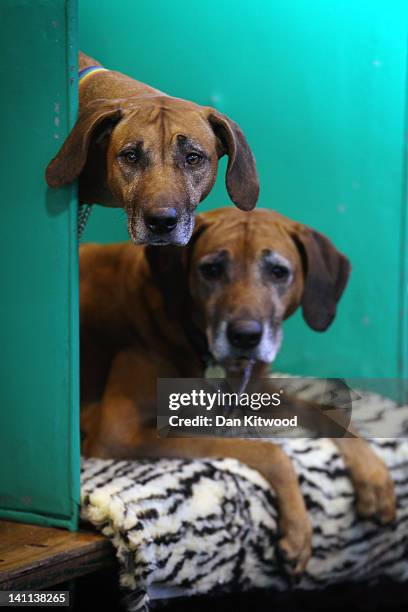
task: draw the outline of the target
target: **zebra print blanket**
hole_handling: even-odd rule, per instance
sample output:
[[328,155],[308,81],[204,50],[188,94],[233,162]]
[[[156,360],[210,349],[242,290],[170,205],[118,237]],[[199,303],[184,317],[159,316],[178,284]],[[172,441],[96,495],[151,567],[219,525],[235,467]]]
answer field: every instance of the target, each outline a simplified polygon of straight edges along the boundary
[[[225,592],[260,587],[282,590],[288,587],[288,580],[275,556],[276,530],[276,500],[266,481],[256,472],[232,459],[132,461],[82,459],[81,518],[93,524],[112,540],[120,562],[122,587],[133,591],[132,610],[145,610],[148,593],[153,597]],[[313,525],[313,555],[298,586],[304,589],[320,588],[337,582],[374,580],[380,577],[389,577],[399,581],[408,580],[408,439],[373,439],[372,445],[390,468],[395,483],[398,504],[396,524],[381,528],[371,521],[358,519],[355,512],[353,490],[333,441],[325,439],[303,439],[281,440],[297,471]],[[372,424],[390,410],[392,402],[373,394],[365,394],[361,407],[360,428],[368,438]],[[399,424],[408,422],[408,407],[397,408]]]

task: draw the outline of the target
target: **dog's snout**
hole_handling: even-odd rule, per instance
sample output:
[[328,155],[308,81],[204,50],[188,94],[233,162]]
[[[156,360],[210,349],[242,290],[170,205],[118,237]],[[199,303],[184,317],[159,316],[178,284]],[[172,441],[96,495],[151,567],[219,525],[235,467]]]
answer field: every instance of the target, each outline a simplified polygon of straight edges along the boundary
[[146,225],[151,232],[155,234],[165,234],[171,232],[176,226],[178,222],[178,218],[177,211],[173,208],[161,208],[163,209],[158,209],[153,212],[150,212],[145,215],[145,221]]
[[261,339],[263,330],[262,325],[258,320],[237,320],[229,323],[227,329],[227,336],[231,345],[237,348],[246,350],[254,348],[259,344]]

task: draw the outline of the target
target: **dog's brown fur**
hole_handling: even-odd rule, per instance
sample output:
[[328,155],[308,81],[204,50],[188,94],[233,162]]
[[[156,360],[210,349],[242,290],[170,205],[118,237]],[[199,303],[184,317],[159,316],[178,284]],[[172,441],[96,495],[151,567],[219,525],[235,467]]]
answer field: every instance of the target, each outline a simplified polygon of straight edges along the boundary
[[[192,232],[194,209],[209,193],[215,182],[219,157],[227,154],[229,159],[226,177],[227,189],[232,200],[240,209],[249,210],[255,206],[260,191],[254,158],[245,137],[237,124],[214,109],[173,97],[118,72],[109,70],[93,73],[79,87],[79,114],[77,122],[58,153],[48,166],[45,177],[50,187],[56,188],[72,182],[79,177],[79,199],[81,203],[97,203],[112,207],[123,207],[127,213],[129,233],[133,241],[140,244],[186,244]],[[169,210],[177,220],[177,226],[168,231],[155,234],[148,220]],[[100,66],[97,61],[81,53],[79,63],[81,69],[91,66]]]
[[[270,211],[260,210],[245,214],[230,208],[197,216],[196,230],[188,247],[141,248],[129,243],[100,246],[93,244],[82,246],[80,259],[81,297],[81,428],[84,435],[83,450],[85,454],[105,457],[198,456],[228,456],[237,458],[258,470],[268,479],[277,494],[280,506],[281,548],[287,559],[293,559],[296,573],[304,568],[310,554],[311,529],[296,477],[290,462],[279,446],[260,441],[220,439],[157,439],[155,432],[155,393],[157,377],[201,377],[204,367],[199,347],[207,337],[210,350],[215,351],[221,321],[240,321],[244,317],[270,324],[275,333],[284,320],[300,306],[309,325],[315,329],[324,330],[330,325],[349,273],[349,263],[323,235]],[[356,488],[359,512],[365,516],[378,515],[385,522],[393,519],[395,508],[393,488],[385,465],[361,439],[345,439],[338,441]],[[240,370],[243,358],[232,350],[219,359],[229,372]],[[220,257],[221,252],[225,267],[216,279],[203,276],[204,266]],[[264,259],[272,256],[287,263],[291,275],[284,281],[278,267],[266,268]],[[268,365],[257,358],[256,348],[246,356],[256,360],[254,376],[266,376]]]

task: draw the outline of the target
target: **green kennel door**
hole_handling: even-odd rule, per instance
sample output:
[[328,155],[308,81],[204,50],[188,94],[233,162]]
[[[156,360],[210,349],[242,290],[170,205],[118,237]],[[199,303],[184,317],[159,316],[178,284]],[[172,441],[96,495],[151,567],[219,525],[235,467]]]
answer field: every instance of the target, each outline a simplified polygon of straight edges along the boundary
[[78,355],[76,197],[72,188],[53,192],[47,188],[44,178],[45,167],[65,137],[75,118],[77,97],[76,4],[73,0],[2,0],[0,7],[0,37],[2,49],[0,60],[1,102],[2,107],[0,256],[1,262],[0,336],[1,356],[0,391],[0,517],[75,528],[79,501]]
[[[404,0],[330,0],[207,0],[199,5],[178,0],[149,2],[137,0],[100,0],[96,9],[94,0],[80,0],[80,46],[107,66],[118,69],[176,96],[188,98],[205,105],[214,105],[240,123],[249,139],[257,159],[261,182],[260,206],[274,208],[328,234],[353,262],[353,275],[333,327],[324,335],[310,331],[299,314],[286,324],[283,348],[275,368],[295,374],[324,376],[373,377],[407,376],[407,309],[405,153],[406,140],[407,4]],[[127,239],[123,212],[97,208],[94,212],[83,239],[107,242]],[[200,210],[229,203],[221,175],[214,190]]]

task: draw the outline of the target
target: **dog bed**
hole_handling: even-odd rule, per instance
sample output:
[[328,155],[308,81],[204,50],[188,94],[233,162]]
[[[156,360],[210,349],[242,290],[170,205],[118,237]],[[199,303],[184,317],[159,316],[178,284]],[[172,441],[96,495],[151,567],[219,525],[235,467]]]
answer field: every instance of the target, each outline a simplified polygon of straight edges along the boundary
[[275,553],[278,535],[276,527],[276,499],[268,484],[258,473],[233,459],[131,461],[83,459],[81,470],[81,519],[92,524],[110,538],[116,549],[121,568],[120,583],[128,593],[128,610],[147,610],[149,598],[221,593],[262,587],[281,591],[288,588],[319,589],[338,582],[374,581],[383,576],[400,582],[408,579],[408,441],[402,437],[407,431],[408,407],[399,407],[390,400],[371,393],[360,395],[357,423],[362,434],[369,438],[378,433],[378,424],[393,412],[392,424],[385,427],[388,438],[371,440],[373,447],[388,465],[395,483],[397,499],[397,518],[394,524],[385,527],[357,517],[352,486],[334,443],[327,439],[295,439],[279,440],[293,461],[313,524],[313,554],[300,581],[295,588]]

